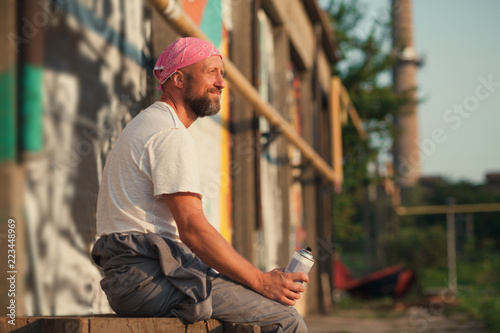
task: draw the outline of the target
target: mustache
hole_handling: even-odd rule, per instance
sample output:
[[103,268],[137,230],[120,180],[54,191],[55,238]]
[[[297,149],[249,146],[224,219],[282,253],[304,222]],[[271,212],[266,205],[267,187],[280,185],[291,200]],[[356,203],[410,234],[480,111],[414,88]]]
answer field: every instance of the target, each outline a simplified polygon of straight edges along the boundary
[[221,94],[222,92],[222,88],[219,88],[215,87],[208,90],[209,93],[217,93]]

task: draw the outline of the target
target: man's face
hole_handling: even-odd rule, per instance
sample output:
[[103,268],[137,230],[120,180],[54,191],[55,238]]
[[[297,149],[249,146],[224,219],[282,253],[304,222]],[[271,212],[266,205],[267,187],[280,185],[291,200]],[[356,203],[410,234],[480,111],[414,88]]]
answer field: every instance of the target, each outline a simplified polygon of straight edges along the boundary
[[220,111],[221,105],[221,96],[222,90],[225,86],[223,78],[224,71],[221,58],[217,56],[213,56],[194,64],[188,69],[184,71],[186,82],[185,80],[186,87],[184,93],[184,98],[186,103],[194,114],[199,117],[211,116],[216,114]]

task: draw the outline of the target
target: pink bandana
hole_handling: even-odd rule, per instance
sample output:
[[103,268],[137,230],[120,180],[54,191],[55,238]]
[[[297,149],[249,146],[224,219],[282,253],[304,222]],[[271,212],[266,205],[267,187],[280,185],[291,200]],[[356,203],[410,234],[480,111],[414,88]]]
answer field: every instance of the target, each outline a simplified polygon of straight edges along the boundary
[[160,85],[158,86],[158,90],[162,90],[162,86],[175,71],[181,68],[183,68],[207,58],[216,55],[222,58],[222,57],[216,48],[210,43],[200,39],[191,37],[184,38],[181,38],[168,46],[161,54],[156,63],[153,73],[156,78],[160,81]]

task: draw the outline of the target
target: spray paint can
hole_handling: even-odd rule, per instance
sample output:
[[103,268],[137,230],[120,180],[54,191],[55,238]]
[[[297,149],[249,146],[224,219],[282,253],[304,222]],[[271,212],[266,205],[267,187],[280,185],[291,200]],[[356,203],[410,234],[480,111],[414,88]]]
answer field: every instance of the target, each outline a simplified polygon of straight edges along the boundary
[[294,272],[302,272],[308,274],[310,270],[314,264],[314,260],[311,251],[312,251],[310,247],[295,252],[291,258],[288,265],[285,269],[285,273]]

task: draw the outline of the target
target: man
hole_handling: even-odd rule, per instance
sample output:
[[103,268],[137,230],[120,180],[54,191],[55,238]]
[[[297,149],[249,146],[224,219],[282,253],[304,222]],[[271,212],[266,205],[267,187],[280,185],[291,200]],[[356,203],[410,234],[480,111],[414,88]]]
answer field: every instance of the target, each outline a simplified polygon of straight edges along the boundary
[[186,130],[197,118],[216,114],[220,109],[221,92],[225,85],[223,77],[224,71],[220,54],[212,44],[195,38],[181,38],[167,47],[158,59],[154,72],[160,82],[161,98],[134,118],[121,133],[106,162],[98,198],[97,217],[97,232],[100,237],[92,249],[93,260],[102,268],[104,275],[101,285],[114,311],[122,316],[175,316],[190,322],[214,318],[225,321],[255,324],[261,326],[263,332],[306,332],[305,323],[292,306],[306,288],[295,281],[308,282],[308,275],[301,273],[284,273],[278,269],[264,273],[240,256],[208,221],[204,215],[193,139]]

